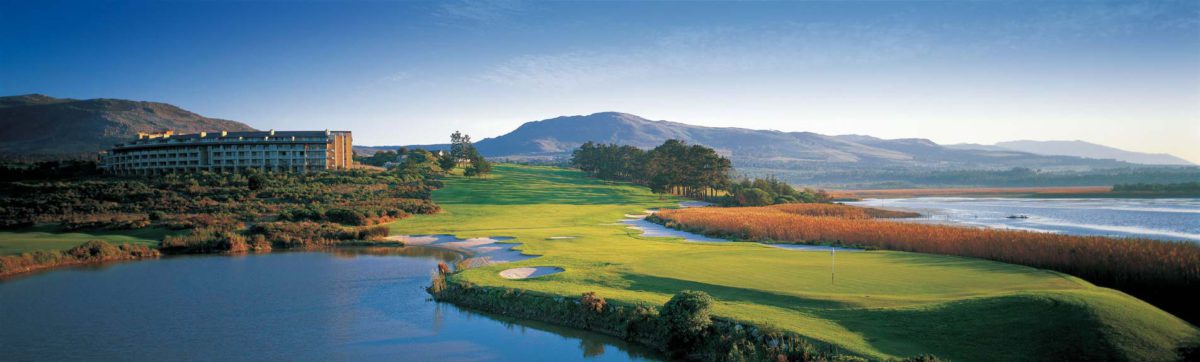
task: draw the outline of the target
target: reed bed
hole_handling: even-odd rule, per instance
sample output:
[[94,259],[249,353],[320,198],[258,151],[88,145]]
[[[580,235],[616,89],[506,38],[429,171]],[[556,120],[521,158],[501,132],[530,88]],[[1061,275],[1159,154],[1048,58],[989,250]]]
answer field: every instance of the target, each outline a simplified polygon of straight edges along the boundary
[[760,207],[721,208],[695,208],[660,211],[655,217],[669,226],[707,234],[749,240],[802,243],[827,243],[858,246],[867,248],[979,258],[1052,270],[1076,276],[1098,285],[1110,287],[1132,294],[1194,323],[1200,315],[1187,305],[1184,296],[1195,292],[1200,284],[1200,246],[1194,243],[1131,238],[1115,238],[1092,236],[1073,236],[1061,234],[898,222],[879,219],[866,210],[856,211],[845,209],[855,207],[840,205],[791,204]]

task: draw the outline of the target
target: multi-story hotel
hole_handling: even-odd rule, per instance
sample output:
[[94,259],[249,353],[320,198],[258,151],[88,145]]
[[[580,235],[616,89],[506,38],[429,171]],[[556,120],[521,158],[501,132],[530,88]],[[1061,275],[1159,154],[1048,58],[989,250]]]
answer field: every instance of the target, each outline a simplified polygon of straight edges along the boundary
[[120,175],[139,175],[202,171],[231,172],[252,169],[275,171],[301,172],[334,169],[347,169],[353,167],[351,131],[278,131],[271,130],[263,132],[202,132],[194,134],[175,134],[171,131],[153,134],[139,133],[137,140],[117,145],[102,156],[102,167],[109,172]]

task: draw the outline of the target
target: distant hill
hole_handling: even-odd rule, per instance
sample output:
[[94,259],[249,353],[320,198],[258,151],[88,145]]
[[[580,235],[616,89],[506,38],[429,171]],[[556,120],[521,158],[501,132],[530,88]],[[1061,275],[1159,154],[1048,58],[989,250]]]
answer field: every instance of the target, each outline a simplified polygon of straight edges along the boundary
[[[1075,157],[1047,156],[1009,150],[984,150],[947,148],[925,139],[887,139],[858,135],[829,136],[808,132],[787,132],[725,127],[706,127],[666,121],[653,121],[628,113],[605,112],[582,116],[567,116],[525,123],[509,134],[477,141],[476,145],[482,154],[491,157],[517,159],[562,158],[585,141],[623,144],[646,148],[653,147],[668,139],[677,139],[710,147],[733,160],[736,166],[789,169],[799,167],[827,166],[848,167],[890,167],[950,169],[960,168],[979,169],[1006,169],[1016,167],[1074,169],[1104,167],[1124,167],[1130,164],[1109,160],[1092,160]],[[410,147],[442,148],[446,145],[416,145]]]
[[65,158],[91,158],[99,151],[110,147],[114,144],[134,139],[138,132],[160,132],[166,130],[174,130],[179,133],[223,130],[232,131],[254,131],[255,129],[240,122],[204,117],[169,104],[162,103],[113,99],[95,99],[83,100],[56,98],[38,94],[0,97],[0,129],[4,130],[0,135],[0,158],[30,160]]
[[1041,141],[1021,140],[1019,141],[999,142],[994,146],[1006,149],[1045,155],[1060,155],[1082,157],[1096,159],[1111,159],[1139,164],[1162,165],[1194,165],[1194,163],[1172,155],[1161,153],[1146,153],[1129,151],[1107,146],[1077,140],[1073,141]]

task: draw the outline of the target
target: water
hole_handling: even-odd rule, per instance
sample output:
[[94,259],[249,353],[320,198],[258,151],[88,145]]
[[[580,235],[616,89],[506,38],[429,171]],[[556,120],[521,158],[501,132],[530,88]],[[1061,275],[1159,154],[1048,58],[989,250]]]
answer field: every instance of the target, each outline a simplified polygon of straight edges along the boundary
[[179,257],[59,270],[0,281],[0,359],[7,361],[34,360],[309,360],[575,360],[620,361],[658,358],[642,347],[628,345],[618,339],[586,332],[482,314],[431,301],[423,290],[437,261],[453,261],[457,255],[437,249],[413,248],[347,249],[336,252],[293,252],[238,256]]
[[[620,223],[625,224],[629,228],[641,231],[641,235],[647,237],[674,237],[681,238],[688,242],[705,243],[724,243],[731,242],[733,240],[711,237],[700,234],[669,228],[663,225],[646,220],[646,215],[627,215]],[[759,243],[767,246],[796,251],[817,251],[821,252],[842,251],[861,251],[863,249],[817,245],[781,243]]]
[[[1133,237],[1200,242],[1200,198],[1170,199],[1061,199],[927,197],[902,199],[870,199],[849,204],[864,206],[914,210],[926,216],[915,220],[921,222],[945,222],[989,227],[1082,235],[1096,235],[1122,237]],[[1009,219],[1014,215],[1026,215],[1027,219]]]

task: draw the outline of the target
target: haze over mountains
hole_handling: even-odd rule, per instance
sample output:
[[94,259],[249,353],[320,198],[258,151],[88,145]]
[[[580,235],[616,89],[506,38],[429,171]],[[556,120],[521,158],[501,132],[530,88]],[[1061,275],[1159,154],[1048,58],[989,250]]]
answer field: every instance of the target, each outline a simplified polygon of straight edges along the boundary
[[965,144],[956,144],[946,146],[951,148],[1025,152],[1043,155],[1061,155],[1101,159],[1113,159],[1133,163],[1153,165],[1196,165],[1191,162],[1169,154],[1159,153],[1148,153],[1129,151],[1078,140],[1070,141],[1044,141],[1020,140],[1015,141],[1000,142],[993,145]]
[[0,97],[0,139],[0,157],[32,160],[60,158],[94,158],[96,153],[115,144],[136,138],[138,132],[160,132],[166,130],[174,130],[180,133],[221,130],[234,131],[251,131],[255,129],[243,123],[227,120],[204,117],[165,103],[110,99],[97,99],[81,100],[51,97],[39,94]]

